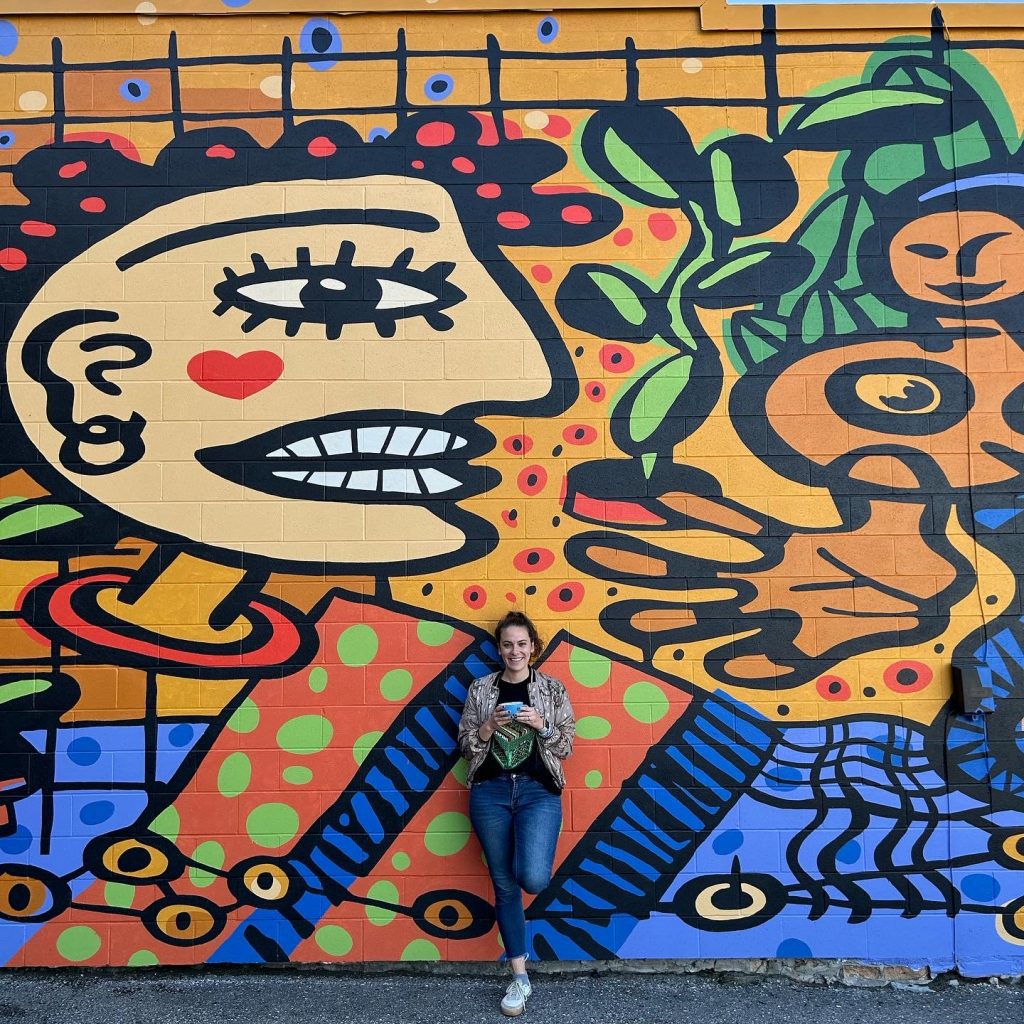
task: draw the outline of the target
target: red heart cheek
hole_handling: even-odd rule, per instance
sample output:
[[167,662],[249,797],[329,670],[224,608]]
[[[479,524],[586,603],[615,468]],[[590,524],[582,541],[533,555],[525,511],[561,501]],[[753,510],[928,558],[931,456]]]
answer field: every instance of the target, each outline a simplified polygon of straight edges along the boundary
[[220,350],[212,350],[200,353],[192,357],[187,365],[187,373],[190,379],[205,391],[226,398],[242,400],[267,388],[281,378],[284,368],[283,360],[271,351],[253,351],[236,355]]

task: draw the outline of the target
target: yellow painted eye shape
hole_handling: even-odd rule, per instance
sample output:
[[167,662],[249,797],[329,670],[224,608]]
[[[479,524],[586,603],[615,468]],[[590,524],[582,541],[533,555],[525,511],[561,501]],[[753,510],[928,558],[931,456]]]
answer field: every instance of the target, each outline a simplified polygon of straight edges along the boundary
[[938,408],[942,397],[941,391],[934,382],[921,375],[902,373],[889,374],[867,374],[858,379],[854,388],[855,394],[866,405],[881,412],[909,415],[930,413]]

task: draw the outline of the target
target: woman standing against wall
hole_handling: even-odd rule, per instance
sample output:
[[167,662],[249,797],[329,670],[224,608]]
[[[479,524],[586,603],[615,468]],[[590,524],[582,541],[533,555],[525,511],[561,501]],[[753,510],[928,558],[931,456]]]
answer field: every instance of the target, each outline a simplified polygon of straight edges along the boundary
[[533,989],[526,971],[527,946],[522,891],[538,893],[549,883],[562,816],[561,794],[565,781],[562,763],[571,753],[575,734],[574,713],[563,683],[531,667],[544,646],[532,621],[522,612],[509,611],[494,630],[504,669],[475,680],[469,690],[459,729],[460,751],[469,763],[470,818],[485,854],[495,893],[495,915],[513,977],[500,1004],[505,1016],[520,1016]]

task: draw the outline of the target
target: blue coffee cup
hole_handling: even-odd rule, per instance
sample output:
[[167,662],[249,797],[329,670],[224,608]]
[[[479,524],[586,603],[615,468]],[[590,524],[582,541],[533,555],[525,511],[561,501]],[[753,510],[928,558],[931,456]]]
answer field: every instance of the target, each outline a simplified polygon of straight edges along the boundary
[[524,705],[525,701],[507,701],[499,705],[499,707],[505,710],[512,718],[516,717]]

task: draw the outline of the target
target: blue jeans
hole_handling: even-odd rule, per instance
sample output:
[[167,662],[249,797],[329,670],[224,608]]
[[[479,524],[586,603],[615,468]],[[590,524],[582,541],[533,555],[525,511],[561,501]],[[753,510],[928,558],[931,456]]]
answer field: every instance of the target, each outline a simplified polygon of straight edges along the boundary
[[485,854],[495,893],[495,913],[499,930],[508,959],[527,955],[526,926],[521,892],[538,893],[549,884],[562,815],[561,799],[527,774],[509,773],[470,786],[470,819]]

